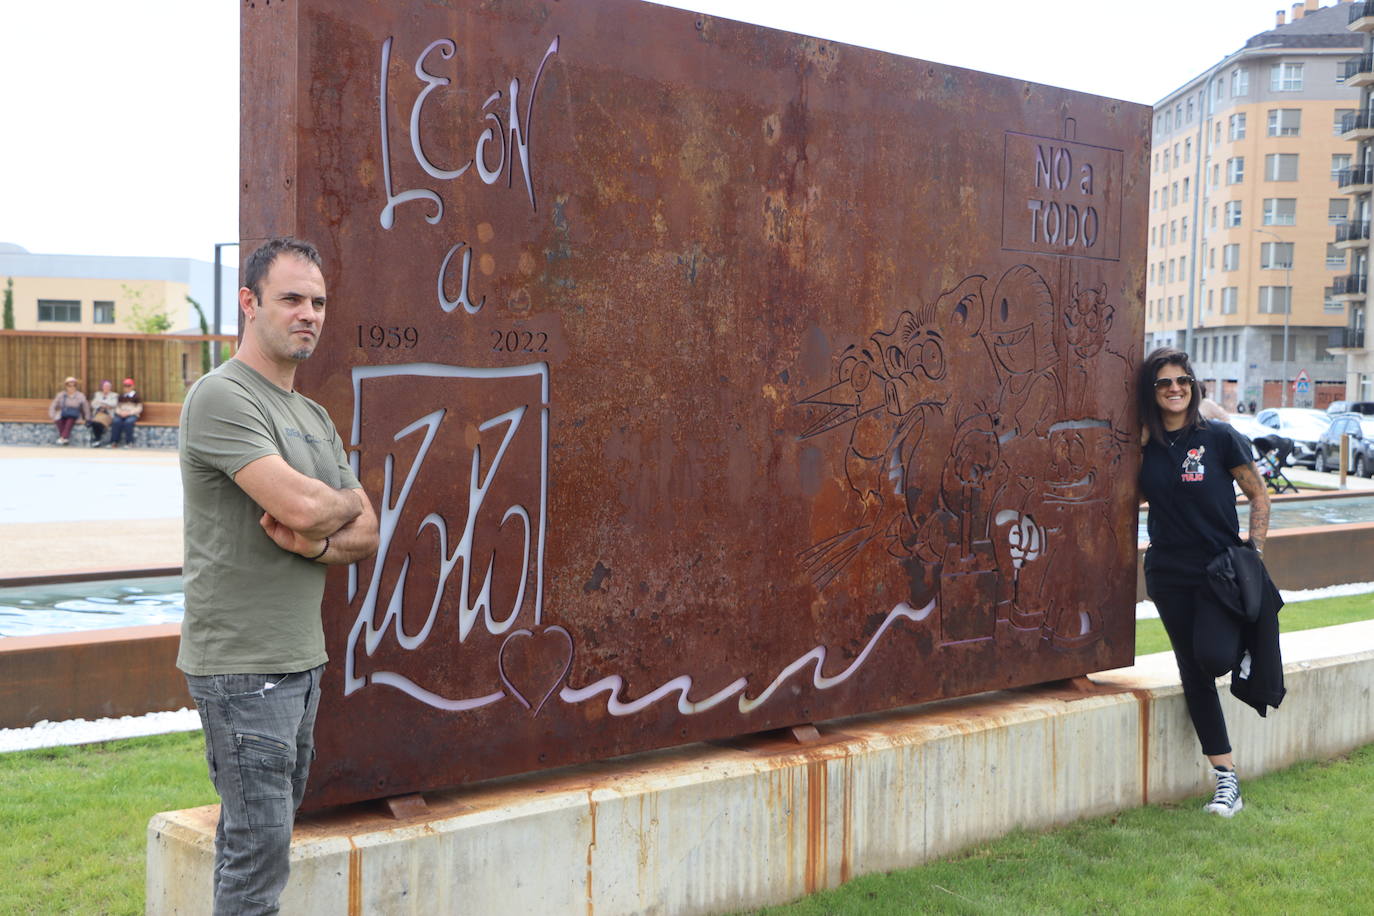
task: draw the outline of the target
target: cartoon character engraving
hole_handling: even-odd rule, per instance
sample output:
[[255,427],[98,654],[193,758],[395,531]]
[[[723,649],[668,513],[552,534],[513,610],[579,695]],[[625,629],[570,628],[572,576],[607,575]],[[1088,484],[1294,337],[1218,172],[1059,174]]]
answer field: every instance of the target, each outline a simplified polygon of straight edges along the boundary
[[[1102,283],[1073,283],[1061,309],[1046,279],[1033,267],[1022,263],[1003,272],[986,300],[987,277],[972,274],[925,306],[901,312],[893,325],[838,353],[835,382],[798,402],[799,408],[823,411],[800,434],[804,440],[847,427],[845,481],[864,507],[857,525],[812,545],[797,555],[818,589],[825,589],[875,538],[908,570],[913,600],[936,599],[943,643],[995,638],[999,620],[1016,632],[1035,632],[1056,648],[1075,648],[1100,638],[1102,621],[1095,601],[1067,597],[1086,590],[1070,578],[1078,540],[1110,498],[1110,484],[1129,437],[1108,418],[1096,415],[1099,399],[1090,384],[1104,373],[1127,375],[1126,368],[1103,369],[1103,358],[1126,360],[1106,345],[1115,312]],[[1095,534],[1096,550],[1111,557],[1118,553],[1113,534]]]

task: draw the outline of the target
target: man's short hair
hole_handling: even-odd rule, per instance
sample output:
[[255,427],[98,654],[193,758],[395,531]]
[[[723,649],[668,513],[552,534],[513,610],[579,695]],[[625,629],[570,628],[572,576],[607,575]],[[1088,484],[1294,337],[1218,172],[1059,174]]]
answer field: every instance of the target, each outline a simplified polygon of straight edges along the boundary
[[261,282],[279,255],[288,253],[307,261],[323,271],[321,258],[315,246],[309,242],[291,237],[280,237],[270,239],[255,250],[246,261],[243,285],[251,290],[256,298],[261,299]]

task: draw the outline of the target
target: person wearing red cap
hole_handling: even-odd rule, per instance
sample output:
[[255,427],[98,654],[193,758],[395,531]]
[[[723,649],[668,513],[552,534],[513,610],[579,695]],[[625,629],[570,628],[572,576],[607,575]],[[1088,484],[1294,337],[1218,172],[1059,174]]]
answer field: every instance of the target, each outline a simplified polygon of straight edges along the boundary
[[143,401],[135,386],[135,379],[126,377],[123,381],[123,389],[117,398],[111,432],[110,447],[117,448],[122,440],[130,448],[134,442],[134,427],[143,410]]

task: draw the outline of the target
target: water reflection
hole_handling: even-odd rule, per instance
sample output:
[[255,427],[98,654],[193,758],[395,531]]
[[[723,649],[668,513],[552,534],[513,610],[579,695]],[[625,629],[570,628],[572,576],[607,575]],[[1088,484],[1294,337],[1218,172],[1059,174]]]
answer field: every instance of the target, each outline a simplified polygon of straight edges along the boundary
[[0,636],[23,636],[153,624],[177,623],[182,619],[184,600],[181,577],[162,577],[0,588]]
[[[1328,524],[1341,524],[1363,522],[1374,522],[1374,497],[1350,497],[1294,501],[1286,500],[1272,500],[1270,529],[1313,527]],[[1143,543],[1149,540],[1146,525],[1146,510],[1142,509],[1139,515],[1138,530],[1138,540]],[[1249,513],[1247,504],[1237,506],[1241,531],[1247,530]]]

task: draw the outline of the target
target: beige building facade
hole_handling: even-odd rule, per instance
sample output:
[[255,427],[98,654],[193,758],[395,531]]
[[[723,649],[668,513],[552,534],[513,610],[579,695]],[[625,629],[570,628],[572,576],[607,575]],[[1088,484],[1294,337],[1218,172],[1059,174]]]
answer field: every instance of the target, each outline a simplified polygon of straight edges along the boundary
[[1321,8],[1313,1],[1279,14],[1275,29],[1251,37],[1244,46],[1156,103],[1153,129],[1149,247],[1146,302],[1146,351],[1165,344],[1186,349],[1211,395],[1229,409],[1289,405],[1322,407],[1345,394],[1347,361],[1342,350],[1349,305],[1342,292],[1361,242],[1336,235],[1359,221],[1355,204],[1337,182],[1354,157],[1343,126],[1359,105],[1360,90],[1344,82],[1344,64],[1359,47],[1361,39],[1347,28],[1351,3]]
[[[137,333],[133,319],[138,315],[166,314],[171,332],[200,333],[199,317],[186,297],[194,297],[204,310],[207,322],[213,324],[214,264],[193,259],[169,258],[33,254],[14,244],[0,244],[0,295],[12,281],[14,330],[101,333]],[[223,333],[234,333],[236,326],[237,263],[222,266],[220,288]]]

